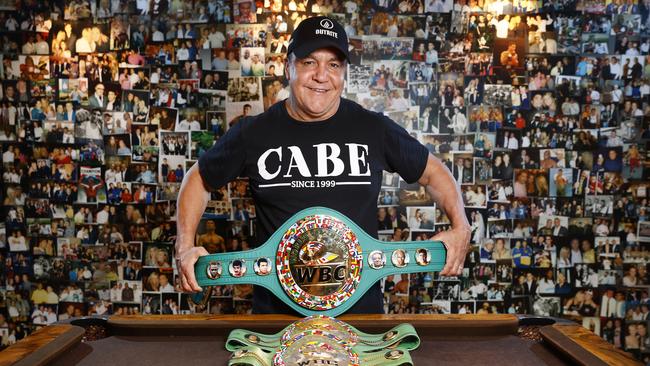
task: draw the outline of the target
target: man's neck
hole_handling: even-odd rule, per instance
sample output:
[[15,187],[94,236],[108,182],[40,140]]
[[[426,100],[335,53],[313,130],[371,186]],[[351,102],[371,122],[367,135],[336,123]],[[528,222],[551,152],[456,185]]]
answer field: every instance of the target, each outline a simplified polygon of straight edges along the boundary
[[333,107],[329,110],[321,115],[314,115],[300,109],[297,105],[297,103],[291,94],[286,100],[285,106],[290,117],[296,120],[304,122],[314,122],[323,121],[331,117],[336,114],[340,105],[340,96]]

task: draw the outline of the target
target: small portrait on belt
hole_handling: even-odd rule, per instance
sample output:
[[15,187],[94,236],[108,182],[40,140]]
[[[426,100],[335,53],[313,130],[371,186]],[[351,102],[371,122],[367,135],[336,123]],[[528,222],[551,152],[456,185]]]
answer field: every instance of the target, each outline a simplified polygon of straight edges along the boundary
[[401,249],[396,249],[392,254],[392,262],[394,266],[401,268],[406,266],[409,262],[409,258],[408,254],[405,250]]
[[245,275],[246,269],[245,261],[242,259],[238,259],[231,261],[229,267],[229,273],[234,277],[239,278]]
[[264,276],[270,274],[271,270],[271,262],[269,258],[265,257],[261,257],[256,260],[254,264],[254,271],[257,275]]
[[383,252],[379,250],[376,250],[371,252],[368,258],[369,266],[374,269],[379,269],[383,268],[386,262],[386,260],[385,256]]
[[420,248],[416,250],[416,262],[418,265],[425,266],[429,264],[431,260],[431,256],[430,251],[424,248]]

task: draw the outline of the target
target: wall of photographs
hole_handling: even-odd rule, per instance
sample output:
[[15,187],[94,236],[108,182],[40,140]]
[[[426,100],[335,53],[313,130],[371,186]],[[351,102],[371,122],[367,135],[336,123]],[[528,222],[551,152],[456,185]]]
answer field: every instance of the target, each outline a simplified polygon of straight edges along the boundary
[[[314,14],[329,14],[343,23],[350,38],[352,59],[344,95],[371,110],[385,113],[413,134],[447,165],[460,185],[472,229],[472,248],[462,277],[443,278],[430,273],[387,277],[383,282],[386,313],[523,313],[568,317],[646,361],[650,358],[648,272],[650,234],[647,156],[650,114],[649,3],[637,0],[425,0],[72,0],[68,1],[0,0],[0,141],[2,160],[0,247],[0,336],[5,347],[42,325],[77,316],[99,314],[181,314],[195,312],[179,289],[174,263],[175,201],[184,173],[227,129],[245,116],[258,114],[289,95],[283,72],[288,38],[299,22]],[[426,239],[449,227],[449,220],[420,187],[406,184],[394,175],[386,174],[378,203],[379,237],[384,240]],[[254,244],[255,210],[246,179],[238,179],[214,194],[207,210],[215,218],[201,222],[196,242],[212,252],[248,249]],[[206,310],[211,313],[249,313],[251,286],[219,287]]]

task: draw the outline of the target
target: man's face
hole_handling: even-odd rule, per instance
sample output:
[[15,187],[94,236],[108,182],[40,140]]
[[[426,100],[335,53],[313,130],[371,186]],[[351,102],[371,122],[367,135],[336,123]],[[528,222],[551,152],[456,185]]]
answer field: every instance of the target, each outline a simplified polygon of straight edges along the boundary
[[240,277],[242,274],[241,270],[241,266],[237,265],[234,265],[233,268],[233,276],[236,277]]
[[417,262],[420,263],[424,263],[426,262],[426,258],[424,253],[421,251],[419,252],[418,253]]
[[269,269],[268,262],[260,262],[258,268],[259,266],[259,270],[260,274],[267,274],[269,273]]
[[381,267],[383,266],[382,255],[379,253],[374,253],[372,257],[373,266],[377,268]]
[[249,2],[243,2],[245,3],[240,3],[239,6],[240,13],[242,17],[247,17],[250,15],[251,7],[251,3]]
[[519,179],[517,180],[521,183],[525,183],[526,182],[528,177],[527,173],[524,172],[519,175]]
[[561,226],[560,225],[560,220],[556,218],[554,221],[554,225],[557,227]]
[[405,255],[404,257],[404,252],[400,250],[396,252],[395,257],[396,260],[395,261],[397,266],[402,266],[406,263],[404,263]]
[[314,118],[326,115],[336,108],[343,90],[345,71],[345,62],[339,60],[337,53],[329,49],[319,49],[302,59],[293,58],[287,65],[285,72],[289,81],[292,97],[298,107],[303,112]]
[[615,150],[610,150],[608,156],[609,154],[609,159],[612,160],[616,160],[617,156],[617,154]]

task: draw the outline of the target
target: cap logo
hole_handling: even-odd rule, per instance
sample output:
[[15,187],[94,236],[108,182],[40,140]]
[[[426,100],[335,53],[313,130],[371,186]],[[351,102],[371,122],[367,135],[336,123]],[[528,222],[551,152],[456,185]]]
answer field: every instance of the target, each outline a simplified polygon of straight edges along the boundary
[[338,39],[338,34],[336,31],[330,30],[334,28],[334,24],[332,20],[325,18],[320,21],[320,24],[323,29],[315,29],[315,34],[318,35],[326,35]]
[[320,21],[320,24],[323,28],[328,29],[332,29],[334,26],[333,22],[329,19],[325,18]]

